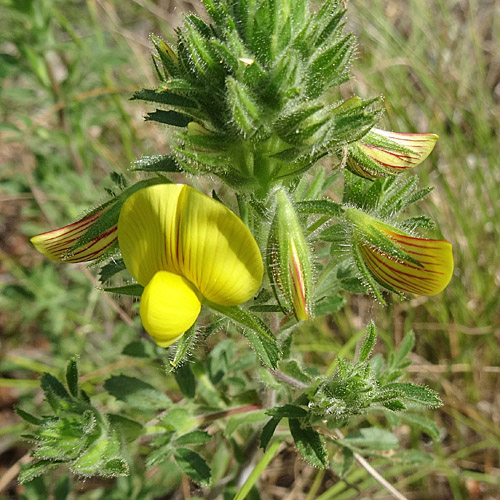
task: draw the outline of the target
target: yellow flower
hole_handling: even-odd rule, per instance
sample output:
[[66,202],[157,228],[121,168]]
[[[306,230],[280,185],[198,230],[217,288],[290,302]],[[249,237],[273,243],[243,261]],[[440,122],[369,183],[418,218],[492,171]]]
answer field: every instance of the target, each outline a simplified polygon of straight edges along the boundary
[[176,341],[196,320],[204,299],[222,306],[234,306],[248,301],[260,287],[263,275],[263,263],[257,244],[248,229],[238,217],[222,204],[186,185],[174,184],[161,184],[140,190],[128,198],[121,210],[118,225],[118,239],[123,258],[127,268],[137,282],[145,287],[141,300],[140,313],[144,328],[160,346],[165,347]]
[[454,268],[452,248],[451,244],[444,240],[417,238],[384,223],[356,209],[348,209],[346,213],[347,217],[354,225],[354,242],[365,266],[380,284],[389,289],[407,293],[430,296],[440,293],[450,282]]
[[75,248],[74,247],[77,242],[86,232],[91,227],[97,222],[107,209],[103,209],[97,211],[82,219],[70,225],[34,236],[30,240],[38,251],[53,261],[71,263],[86,262],[94,260],[104,254],[117,239],[117,226],[115,225],[103,231],[95,237]]
[[437,134],[415,134],[390,132],[379,129],[372,129],[363,139],[350,148],[346,166],[350,170],[357,175],[370,179],[397,175],[422,163],[432,151],[438,138]]

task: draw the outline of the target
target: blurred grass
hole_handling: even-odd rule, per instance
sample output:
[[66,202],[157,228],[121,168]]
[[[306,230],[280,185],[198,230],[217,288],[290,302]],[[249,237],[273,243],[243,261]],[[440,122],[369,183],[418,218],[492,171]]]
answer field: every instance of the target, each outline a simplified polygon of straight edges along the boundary
[[[444,294],[402,302],[396,300],[385,310],[362,297],[352,297],[346,310],[330,319],[321,318],[297,335],[294,348],[309,362],[326,368],[342,348],[344,356],[351,355],[360,330],[372,316],[382,332],[380,345],[396,345],[410,327],[418,334],[412,374],[414,381],[430,385],[442,395],[445,405],[433,414],[444,431],[442,441],[434,445],[403,426],[399,437],[410,445],[436,453],[436,460],[419,468],[374,461],[388,480],[411,498],[495,498],[500,488],[500,291],[500,233],[500,177],[498,136],[500,115],[500,6],[493,0],[385,1],[349,0],[349,22],[359,39],[359,56],[353,69],[355,79],[344,91],[365,97],[384,94],[387,112],[382,126],[398,131],[439,133],[438,147],[417,172],[420,181],[437,187],[421,208],[436,221],[441,235],[453,243],[456,265],[455,276]],[[1,463],[13,463],[23,455],[18,419],[4,410],[19,399],[27,410],[41,402],[32,398],[31,378],[41,370],[61,372],[68,358],[80,351],[82,373],[89,374],[102,367],[105,376],[116,368],[124,344],[137,337],[135,331],[119,319],[85,275],[75,269],[46,262],[29,247],[28,236],[68,222],[102,200],[104,188],[113,189],[110,171],[124,172],[137,156],[166,151],[168,141],[164,130],[142,122],[146,109],[127,100],[134,89],[155,85],[149,60],[149,33],[169,35],[180,22],[181,10],[201,10],[198,3],[142,0],[129,1],[0,0],[0,205],[0,320],[2,351],[11,353],[0,360],[1,377],[23,380],[18,387],[0,384],[2,434],[10,434],[8,443],[0,447]],[[354,469],[345,481],[301,467],[289,492],[302,500],[311,484],[321,500],[359,498],[357,488],[380,499],[388,496],[364,469]],[[273,462],[266,479],[272,487],[281,471],[295,467],[281,456]],[[134,307],[131,302],[122,302],[123,309]]]

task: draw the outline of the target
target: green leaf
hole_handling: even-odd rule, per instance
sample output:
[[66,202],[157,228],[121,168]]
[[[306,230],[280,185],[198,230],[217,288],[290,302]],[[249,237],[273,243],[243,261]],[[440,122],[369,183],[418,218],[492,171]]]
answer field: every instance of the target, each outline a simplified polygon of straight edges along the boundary
[[337,311],[343,307],[345,303],[345,299],[343,297],[336,295],[326,297],[316,303],[314,312],[315,316],[319,316],[324,315],[331,314]]
[[177,127],[185,127],[194,119],[184,114],[173,111],[158,110],[154,111],[156,112],[148,113],[145,118],[146,121],[154,121],[165,124]]
[[70,470],[76,474],[80,474],[86,476],[91,476],[99,473],[106,455],[107,450],[110,445],[110,440],[107,435],[103,435],[92,443],[92,445],[87,448],[85,452],[80,455],[70,466]]
[[283,310],[277,305],[267,304],[264,304],[260,305],[254,305],[249,307],[249,310],[253,312],[258,312],[269,313],[276,312],[280,312]]
[[136,378],[123,375],[114,376],[106,380],[104,384],[105,389],[116,398],[127,403],[132,407],[147,410],[154,410],[167,408],[171,405],[171,401],[167,395],[155,388],[150,384]]
[[272,417],[266,424],[263,428],[260,438],[260,448],[266,449],[277,427],[281,420],[281,418]]
[[102,290],[109,293],[126,295],[133,296],[141,296],[143,292],[144,288],[141,284],[131,284],[123,286],[115,287],[110,287],[102,288]]
[[54,490],[54,500],[65,500],[68,498],[70,491],[70,481],[68,475],[62,475],[58,480],[56,486]]
[[169,430],[175,431],[181,434],[185,433],[198,426],[199,422],[194,416],[190,415],[190,412],[184,408],[179,407],[175,407],[169,410],[167,414],[162,417],[161,421],[167,428]]
[[392,433],[384,429],[373,427],[368,427],[357,430],[350,433],[343,439],[339,440],[338,442],[346,446],[353,446],[357,448],[365,448],[369,450],[386,450],[399,448],[399,443],[397,437]]
[[403,338],[398,350],[394,357],[393,365],[398,368],[406,358],[413,348],[415,341],[415,337],[414,333],[410,330]]
[[405,404],[399,400],[388,400],[390,401],[386,401],[382,402],[383,406],[388,409],[395,412],[398,412],[406,410],[407,408]]
[[76,359],[73,358],[68,364],[66,370],[66,381],[70,392],[72,396],[77,397],[79,396],[78,376],[78,369]]
[[437,424],[433,421],[423,416],[410,413],[403,413],[398,416],[400,420],[408,423],[412,426],[419,428],[426,433],[435,441],[439,439],[441,434],[440,429]]
[[107,417],[112,428],[118,431],[119,435],[122,435],[128,442],[132,442],[139,437],[141,433],[143,428],[142,424],[133,420],[122,415],[114,414],[107,414]]
[[131,357],[142,358],[154,358],[158,357],[157,347],[151,342],[144,341],[140,340],[135,340],[126,345],[122,351],[122,353]]
[[381,389],[384,390],[396,390],[400,395],[406,399],[419,404],[430,407],[438,407],[442,405],[442,402],[437,393],[425,386],[420,386],[409,383],[392,383],[384,385]]
[[290,404],[285,404],[285,405],[272,408],[265,413],[273,417],[284,418],[302,418],[307,416],[308,412],[303,407]]
[[135,92],[130,100],[140,100],[173,106],[184,107],[196,107],[196,103],[190,99],[185,97],[181,95],[176,94],[167,90],[162,90],[160,93],[155,90],[146,89],[142,89]]
[[25,484],[42,475],[49,471],[49,469],[57,467],[61,463],[60,461],[46,460],[42,460],[23,466],[18,478],[19,484]]
[[211,470],[203,458],[198,454],[193,451],[186,448],[180,448],[175,450],[174,457],[181,470],[191,478],[195,482],[203,486],[208,486],[211,478]]
[[392,456],[393,460],[399,461],[410,464],[419,465],[428,465],[434,463],[434,456],[430,454],[420,450],[404,450]]
[[324,468],[328,467],[328,457],[322,441],[320,435],[309,425],[302,427],[301,422],[296,419],[289,419],[289,427],[297,449],[301,454],[305,460],[315,467]]
[[226,425],[224,431],[227,438],[231,437],[234,432],[241,426],[251,426],[252,430],[255,426],[254,424],[262,422],[268,418],[264,410],[258,410],[238,415],[234,415],[229,418]]
[[38,418],[23,410],[15,406],[14,410],[22,419],[34,425],[41,425],[43,422],[43,420]]
[[355,459],[354,458],[354,454],[352,450],[344,446],[342,449],[341,461],[332,461],[332,469],[340,478],[344,478],[354,464]]
[[116,259],[118,260],[113,260],[102,267],[99,272],[99,282],[103,283],[109,280],[113,276],[118,273],[126,269],[125,263],[124,263],[123,259]]
[[52,409],[57,413],[61,410],[70,408],[72,398],[59,380],[49,373],[44,373],[41,379],[41,386],[47,400]]
[[163,172],[182,172],[182,167],[178,163],[174,157],[166,155],[152,155],[150,156],[143,156],[134,162],[131,167],[131,171]]
[[128,476],[130,472],[129,469],[128,463],[124,460],[120,458],[115,458],[108,461],[99,471],[99,475],[105,477],[109,477]]
[[176,445],[204,444],[213,438],[207,432],[200,430],[196,430],[182,435],[176,439]]
[[207,303],[210,307],[231,319],[237,323],[246,327],[243,332],[244,335],[252,346],[263,364],[270,368],[275,369],[280,358],[280,350],[278,345],[274,336],[267,326],[259,319],[242,309],[236,306],[223,306],[212,303]]
[[255,351],[261,362],[266,366],[272,369],[275,369],[280,358],[280,350],[274,338],[261,335],[261,333],[254,330],[246,329],[243,334]]
[[372,352],[376,342],[376,330],[373,321],[370,322],[367,328],[367,332],[359,351],[358,358],[358,362],[365,362],[370,356]]
[[309,384],[312,380],[312,376],[307,373],[299,364],[296,360],[284,360],[279,362],[279,369],[284,373],[304,383],[305,384]]
[[174,374],[178,385],[181,392],[185,397],[190,399],[194,398],[195,394],[196,386],[196,380],[189,363],[183,363],[175,369]]
[[333,216],[340,216],[344,211],[342,205],[328,200],[308,200],[296,203],[297,212],[303,214],[323,214]]

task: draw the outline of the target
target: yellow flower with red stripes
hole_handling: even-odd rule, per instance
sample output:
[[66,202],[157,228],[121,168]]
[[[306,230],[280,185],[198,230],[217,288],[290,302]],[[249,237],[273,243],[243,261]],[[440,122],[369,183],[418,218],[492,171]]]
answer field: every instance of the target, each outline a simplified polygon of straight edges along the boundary
[[108,208],[102,209],[71,225],[33,237],[31,241],[40,252],[53,260],[68,262],[86,262],[102,256],[117,238],[125,265],[132,276],[144,289],[141,297],[140,314],[144,328],[160,346],[165,347],[179,339],[195,322],[201,310],[202,303],[228,307],[239,305],[249,300],[259,288],[263,277],[263,262],[257,243],[246,226],[237,216],[221,203],[186,185],[180,184],[157,184],[139,190],[130,195],[119,209],[118,224],[102,224],[103,231],[94,237],[85,237],[91,227],[94,234]]
[[372,179],[400,174],[422,163],[432,151],[439,136],[430,133],[424,134],[390,132],[374,128],[360,141],[349,148],[346,166],[350,171],[364,178]]
[[30,240],[37,250],[51,260],[56,261],[70,263],[88,262],[96,259],[105,254],[117,239],[117,226],[116,224],[86,241],[79,243],[81,239],[90,228],[98,222],[107,209],[105,208],[96,211],[74,223],[63,227],[34,236]]
[[393,291],[431,296],[441,292],[450,282],[453,272],[453,256],[451,244],[444,240],[430,239],[415,237],[401,230],[391,226],[357,209],[349,208],[346,212],[346,216],[353,226],[353,242],[356,259],[359,268],[370,283],[370,276],[383,286]]

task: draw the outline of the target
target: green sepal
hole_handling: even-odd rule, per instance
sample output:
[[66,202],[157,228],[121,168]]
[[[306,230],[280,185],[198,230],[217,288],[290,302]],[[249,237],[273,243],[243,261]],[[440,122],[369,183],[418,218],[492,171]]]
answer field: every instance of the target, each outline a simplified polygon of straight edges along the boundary
[[307,71],[308,78],[306,82],[306,89],[307,95],[311,98],[317,98],[327,90],[333,86],[337,86],[349,80],[348,68],[354,55],[355,46],[353,34],[349,34],[334,45],[323,50],[312,61]]
[[196,344],[197,335],[196,326],[196,321],[182,336],[179,341],[175,345],[175,352],[174,359],[170,363],[171,367],[171,371],[175,371],[190,353]]
[[333,216],[339,216],[344,213],[345,210],[341,204],[327,200],[308,200],[302,201],[296,203],[297,212],[301,214],[321,214]]
[[338,0],[327,0],[322,6],[314,18],[314,22],[311,24],[311,28],[309,32],[309,36],[311,41],[315,47],[319,47],[328,42],[339,38],[339,34],[344,25],[343,21],[345,14],[345,10],[339,8]]
[[136,171],[159,172],[182,172],[182,169],[174,157],[167,155],[153,155],[149,156],[143,156],[134,162],[129,170]]
[[159,123],[165,124],[177,127],[186,127],[193,119],[193,118],[185,114],[174,111],[169,111],[161,110],[157,109],[156,111],[147,114],[145,118],[146,121],[155,121]]
[[245,137],[252,137],[258,130],[260,123],[260,112],[259,105],[250,91],[245,85],[231,77],[226,78],[226,84],[228,96],[227,100],[231,111],[232,117],[241,134]]
[[144,288],[141,284],[136,283],[134,284],[127,285],[115,287],[108,287],[102,288],[102,290],[109,293],[126,295],[139,297],[142,295]]
[[182,108],[186,107],[191,108],[196,108],[197,104],[192,100],[184,96],[172,92],[167,89],[160,91],[148,89],[142,89],[133,93],[131,100],[141,100]]
[[39,461],[26,465],[22,466],[21,471],[17,479],[21,485],[23,485],[42,475],[46,473],[51,469],[57,467],[62,463],[61,461],[47,460],[39,460]]
[[370,356],[371,355],[376,342],[376,330],[373,321],[370,322],[367,328],[367,332],[359,350],[358,357],[358,362],[363,362],[367,361]]

